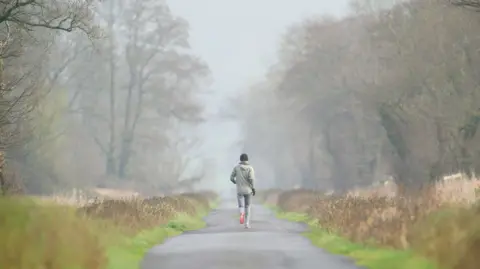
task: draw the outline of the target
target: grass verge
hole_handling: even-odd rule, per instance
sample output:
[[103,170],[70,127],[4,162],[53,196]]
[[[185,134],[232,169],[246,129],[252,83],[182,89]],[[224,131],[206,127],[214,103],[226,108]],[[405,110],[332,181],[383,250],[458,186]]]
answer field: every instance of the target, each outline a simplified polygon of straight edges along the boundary
[[179,235],[185,231],[200,229],[204,227],[205,223],[201,220],[200,216],[193,217],[186,214],[178,214],[177,217],[170,221],[166,225],[152,229],[142,231],[133,237],[123,236],[123,242],[119,243],[113,244],[107,248],[108,265],[107,269],[132,269],[139,268],[140,263],[147,251],[154,246],[164,242],[167,238]]
[[414,193],[405,194],[401,192],[387,195],[381,195],[377,193],[363,195],[352,193],[334,195],[310,190],[294,190],[279,192],[265,192],[263,202],[276,206],[283,212],[295,212],[300,214],[285,213],[289,219],[297,220],[308,216],[322,225],[313,225],[310,237],[316,244],[332,252],[346,255],[355,258],[358,262],[372,268],[433,268],[452,269],[478,269],[478,254],[480,250],[480,200],[478,200],[478,189],[466,188],[455,189],[456,183],[448,183],[431,184]]
[[430,261],[413,253],[412,251],[406,250],[399,250],[382,248],[378,248],[364,244],[354,243],[333,233],[329,232],[322,228],[317,221],[311,218],[306,214],[290,212],[283,212],[277,208],[269,207],[276,211],[277,217],[288,220],[298,222],[303,222],[309,224],[310,230],[304,234],[314,245],[324,249],[330,253],[342,255],[349,257],[355,260],[356,264],[371,269],[441,269],[436,265]]
[[60,205],[44,201],[40,202],[26,197],[0,197],[0,236],[2,240],[0,247],[0,268],[19,269],[134,269],[139,268],[140,262],[147,251],[155,245],[161,243],[169,237],[181,234],[182,232],[201,228],[205,225],[201,217],[205,215],[212,207],[211,201],[215,198],[213,194],[192,194],[167,197],[150,198],[143,200],[139,199],[111,200],[101,201],[79,208],[68,205]]

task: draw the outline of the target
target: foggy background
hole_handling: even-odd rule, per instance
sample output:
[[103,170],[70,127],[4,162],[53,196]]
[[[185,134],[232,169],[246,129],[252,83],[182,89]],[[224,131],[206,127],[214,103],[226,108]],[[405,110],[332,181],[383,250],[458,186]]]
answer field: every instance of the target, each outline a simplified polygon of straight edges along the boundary
[[[275,1],[271,0],[261,1],[232,1],[210,0],[200,2],[188,0],[169,0],[173,12],[183,17],[189,21],[191,26],[191,43],[194,50],[208,62],[212,72],[214,80],[210,88],[212,92],[205,98],[209,115],[208,122],[201,128],[207,138],[201,152],[215,160],[216,168],[212,177],[212,184],[219,189],[234,187],[229,180],[229,176],[240,155],[244,149],[241,128],[238,120],[228,117],[225,110],[230,98],[238,98],[239,94],[246,91],[251,83],[260,79],[267,71],[270,65],[275,62],[276,52],[281,36],[291,24],[301,22],[303,19],[326,14],[339,17],[345,15],[348,10],[348,1],[344,0],[334,1],[314,1],[308,0],[294,1]],[[271,179],[271,175],[266,174],[265,167],[258,167],[259,181]],[[255,164],[256,155],[251,155],[250,160]]]

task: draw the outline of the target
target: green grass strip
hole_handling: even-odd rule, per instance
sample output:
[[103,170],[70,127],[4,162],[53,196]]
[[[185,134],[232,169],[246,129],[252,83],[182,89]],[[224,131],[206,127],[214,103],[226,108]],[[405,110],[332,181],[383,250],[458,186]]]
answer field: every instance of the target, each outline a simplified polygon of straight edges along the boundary
[[406,250],[400,250],[381,248],[354,243],[342,237],[327,231],[320,226],[317,221],[304,214],[288,212],[283,212],[274,207],[270,207],[275,211],[278,218],[296,222],[303,222],[309,225],[310,230],[302,235],[310,239],[313,244],[331,253],[347,256],[353,258],[357,265],[372,269],[439,269],[434,263],[416,255],[412,251]]
[[167,225],[149,230],[142,231],[134,237],[123,237],[121,243],[113,245],[107,248],[108,265],[108,269],[138,269],[142,260],[147,252],[154,246],[162,243],[170,237],[179,235],[186,231],[196,230],[205,227],[205,223],[202,219],[208,212],[204,210],[199,216],[193,217],[186,214],[178,214],[176,218],[170,221]]

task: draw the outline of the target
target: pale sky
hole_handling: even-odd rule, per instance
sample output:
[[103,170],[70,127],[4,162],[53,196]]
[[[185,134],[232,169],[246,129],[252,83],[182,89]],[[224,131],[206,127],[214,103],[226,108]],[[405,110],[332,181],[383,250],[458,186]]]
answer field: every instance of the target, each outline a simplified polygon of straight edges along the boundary
[[[206,101],[209,113],[215,113],[224,103],[227,97],[237,95],[254,81],[262,77],[269,66],[275,61],[277,49],[281,36],[289,26],[311,16],[326,14],[337,16],[343,16],[348,11],[348,0],[244,0],[240,1],[226,0],[167,0],[173,13],[186,19],[190,24],[191,44],[194,52],[205,60],[211,69],[214,82],[210,87],[211,93]],[[213,158],[216,164],[216,181],[219,187],[227,186],[229,175],[233,165],[237,163],[241,148],[233,147],[235,143],[241,139],[238,126],[235,122],[227,122],[223,119],[212,116],[204,127],[206,140],[203,150],[207,157]],[[254,156],[250,156],[252,163],[254,163]]]

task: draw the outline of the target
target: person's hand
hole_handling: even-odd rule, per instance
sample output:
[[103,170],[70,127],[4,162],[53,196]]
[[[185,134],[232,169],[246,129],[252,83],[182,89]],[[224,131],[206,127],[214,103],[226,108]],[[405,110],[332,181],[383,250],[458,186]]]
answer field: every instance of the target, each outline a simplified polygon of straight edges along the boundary
[[252,188],[252,195],[255,196],[256,190],[255,192],[255,188]]

